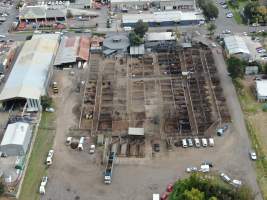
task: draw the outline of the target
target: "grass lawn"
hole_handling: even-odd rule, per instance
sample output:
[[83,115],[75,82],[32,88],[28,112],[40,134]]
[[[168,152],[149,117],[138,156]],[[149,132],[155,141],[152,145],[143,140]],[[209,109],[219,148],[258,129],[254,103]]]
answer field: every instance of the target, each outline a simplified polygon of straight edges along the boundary
[[262,111],[262,104],[257,102],[253,93],[251,89],[250,85],[246,85],[246,81],[238,81],[238,83],[235,83],[240,103],[245,115],[245,120],[248,132],[249,132],[251,142],[253,147],[257,154],[258,158],[256,162],[257,181],[258,181],[264,199],[267,199],[267,162],[266,158],[267,152],[267,137],[266,133],[267,117],[267,113]]
[[42,117],[37,134],[28,166],[25,177],[23,183],[21,192],[19,200],[35,200],[40,199],[39,196],[38,192],[39,186],[41,179],[42,176],[46,174],[46,167],[44,163],[46,157],[48,152],[52,145],[55,134],[55,131],[53,127],[52,128],[55,117],[55,113],[51,113],[43,112]]

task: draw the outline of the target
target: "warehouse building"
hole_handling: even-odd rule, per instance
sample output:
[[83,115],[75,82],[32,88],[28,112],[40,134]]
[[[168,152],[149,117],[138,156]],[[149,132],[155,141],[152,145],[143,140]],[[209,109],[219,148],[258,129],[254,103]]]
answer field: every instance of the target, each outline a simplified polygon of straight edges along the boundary
[[147,22],[150,27],[168,26],[185,25],[196,25],[204,21],[205,20],[203,15],[197,11],[184,12],[180,11],[165,11],[163,12],[146,13],[140,14],[123,14],[122,18],[122,22],[123,26],[134,27],[136,23],[140,20],[144,21],[142,22]]
[[111,35],[107,35],[103,42],[103,52],[104,56],[108,57],[109,56],[113,55],[117,53],[125,53],[127,52],[130,45],[130,42],[126,34],[109,34]]
[[60,45],[57,52],[54,63],[55,66],[62,67],[73,67],[73,64],[75,64],[80,61],[83,62],[87,62],[89,59],[89,54],[90,42],[88,37],[81,37],[77,36],[71,37],[64,36],[61,40]]
[[256,93],[258,101],[263,102],[261,101],[266,101],[267,99],[267,80],[257,80],[256,83]]
[[228,36],[224,38],[225,45],[225,49],[228,56],[233,56],[237,57],[241,59],[249,60],[250,56],[251,58],[250,52],[245,42],[240,36],[232,35],[233,36]]
[[26,154],[31,140],[32,131],[29,124],[27,123],[21,122],[17,122],[8,125],[3,138],[1,142],[0,149],[0,151],[8,156],[21,156]]
[[22,22],[33,22],[38,23],[36,22],[55,21],[65,21],[66,17],[66,10],[64,9],[48,9],[48,6],[44,5],[40,6],[26,6],[22,8],[19,14],[19,21]]
[[6,106],[10,106],[16,104],[23,106],[26,104],[27,111],[37,111],[41,109],[40,98],[41,96],[47,94],[46,90],[53,72],[53,63],[54,59],[58,46],[59,34],[42,34],[38,35],[34,35],[30,41],[26,41],[16,61],[5,85],[0,95],[0,101],[6,105]]
[[142,9],[146,10],[152,7],[155,7],[164,11],[167,10],[194,10],[195,8],[195,0],[112,0],[110,1],[111,7],[112,9],[116,11],[117,10],[142,10]]

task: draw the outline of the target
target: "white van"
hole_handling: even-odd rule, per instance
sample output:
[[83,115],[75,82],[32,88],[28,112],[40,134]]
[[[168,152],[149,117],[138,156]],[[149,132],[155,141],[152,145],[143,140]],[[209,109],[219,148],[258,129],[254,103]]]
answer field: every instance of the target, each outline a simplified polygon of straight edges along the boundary
[[153,194],[153,200],[160,200],[160,195],[158,194]]
[[122,28],[125,30],[123,31],[131,31],[132,29],[132,27],[128,27],[126,26]]
[[198,147],[199,149],[200,145],[200,142],[198,138],[193,139],[195,140],[195,144],[197,148]]
[[49,165],[47,166],[52,165],[52,159],[54,154],[54,150],[49,150],[48,155],[46,161],[46,165]]
[[203,147],[207,147],[208,143],[207,144],[207,139],[206,138],[202,138],[202,145]]
[[209,146],[212,147],[214,146],[214,139],[213,138],[209,138]]
[[184,148],[187,148],[188,147],[186,139],[182,139],[182,144]]

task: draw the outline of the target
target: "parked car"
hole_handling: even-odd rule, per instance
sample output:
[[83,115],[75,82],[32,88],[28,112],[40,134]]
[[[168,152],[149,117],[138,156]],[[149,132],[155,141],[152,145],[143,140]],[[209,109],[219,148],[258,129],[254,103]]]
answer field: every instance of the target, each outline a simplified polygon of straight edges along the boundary
[[48,155],[46,161],[46,165],[50,166],[51,164],[52,166],[52,161],[54,153],[54,150],[49,150]]
[[220,176],[224,181],[229,183],[231,181],[230,177],[225,174],[226,173],[221,173]]
[[158,143],[154,143],[153,146],[154,151],[156,152],[160,152],[160,144]]
[[67,137],[66,141],[66,145],[70,145],[72,140],[72,137]]
[[194,172],[198,171],[197,167],[187,167],[186,170],[187,173]]
[[182,145],[185,149],[186,148],[188,147],[186,139],[182,139]]
[[250,151],[249,153],[251,160],[257,160],[257,156],[255,151]]
[[41,183],[39,189],[39,193],[41,194],[45,194],[45,188],[47,184],[48,180],[48,178],[49,177],[46,176],[42,177]]
[[6,38],[6,36],[4,35],[0,35],[0,38]]
[[173,184],[169,183],[167,186],[166,191],[168,192],[172,192],[173,190]]
[[188,146],[191,147],[193,146],[193,142],[191,138],[186,139],[188,140]]
[[209,138],[209,146],[212,147],[214,146],[214,139],[213,138]]
[[207,139],[206,138],[202,138],[202,145],[203,147],[207,147],[208,146]]
[[213,167],[213,165],[211,161],[205,161],[201,164],[204,165],[208,165],[209,167]]
[[227,19],[228,18],[232,18],[233,17],[233,13],[230,12],[226,14]]
[[95,152],[95,148],[96,148],[94,144],[90,145],[89,153],[92,154]]
[[222,5],[223,8],[226,9],[228,8],[227,4]]
[[235,179],[231,181],[231,184],[236,187],[241,187],[242,186],[242,182],[239,180],[238,180]]
[[162,194],[160,199],[163,200],[167,200],[169,195],[167,192],[165,192]]
[[200,146],[200,142],[198,138],[193,139],[195,140],[195,146],[199,148]]
[[224,133],[228,130],[229,126],[227,124],[225,125],[221,128],[218,128],[217,131],[217,135],[220,136],[224,135]]

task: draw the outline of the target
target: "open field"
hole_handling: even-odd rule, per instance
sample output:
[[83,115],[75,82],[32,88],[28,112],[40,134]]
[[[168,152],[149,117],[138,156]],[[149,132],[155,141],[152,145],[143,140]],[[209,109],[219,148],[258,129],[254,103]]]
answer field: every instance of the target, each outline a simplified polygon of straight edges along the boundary
[[39,199],[39,195],[38,190],[42,175],[43,176],[47,173],[47,169],[45,164],[44,164],[47,154],[53,143],[53,141],[55,134],[55,130],[53,126],[55,117],[53,113],[51,113],[43,112],[42,117],[36,137],[31,156],[30,157],[29,163],[25,176],[22,187],[22,189],[19,200],[35,200]]
[[258,159],[256,163],[257,179],[263,194],[264,199],[267,199],[267,162],[266,158],[267,152],[267,137],[266,133],[267,119],[267,113],[263,112],[261,108],[263,104],[258,102],[253,94],[253,82],[250,78],[243,81],[239,80],[236,86],[240,102],[245,115],[246,124],[248,129],[253,147],[257,153]]

